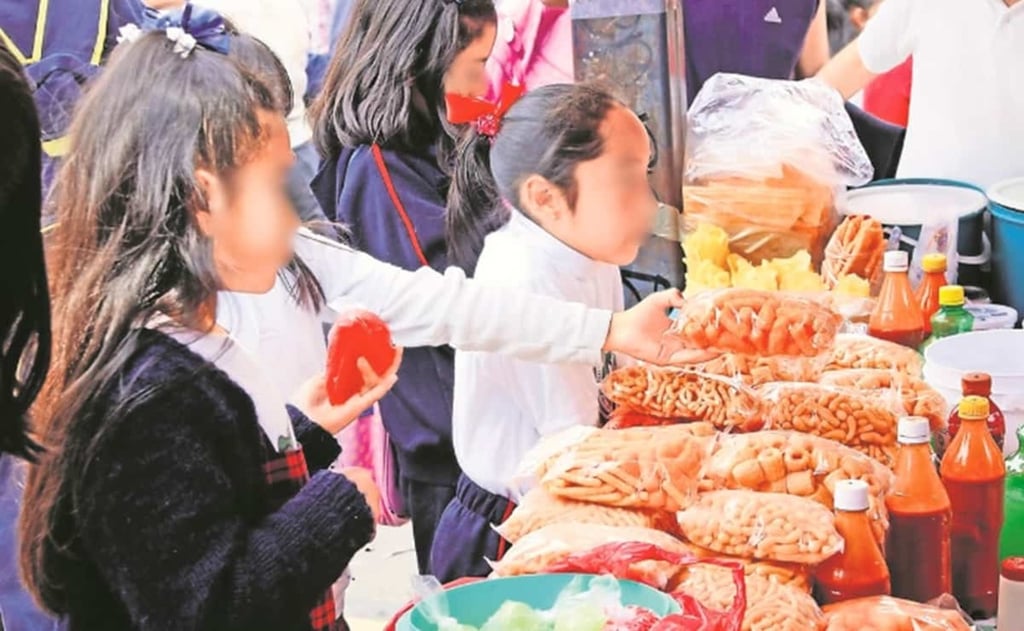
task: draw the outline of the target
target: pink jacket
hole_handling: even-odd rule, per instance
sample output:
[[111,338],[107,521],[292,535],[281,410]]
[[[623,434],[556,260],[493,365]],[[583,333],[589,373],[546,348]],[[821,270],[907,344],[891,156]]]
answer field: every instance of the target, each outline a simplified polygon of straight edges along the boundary
[[558,83],[572,83],[574,79],[570,13],[567,9],[547,7],[539,0],[504,0],[498,4],[498,32],[495,45],[487,65],[490,86],[489,93],[490,98],[496,98],[502,85],[505,81],[524,86],[529,90],[546,85]]

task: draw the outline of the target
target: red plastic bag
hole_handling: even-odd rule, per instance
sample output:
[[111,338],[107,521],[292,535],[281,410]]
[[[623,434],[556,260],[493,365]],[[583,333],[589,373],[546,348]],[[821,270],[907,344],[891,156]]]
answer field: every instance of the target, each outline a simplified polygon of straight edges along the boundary
[[658,622],[650,631],[741,631],[742,623],[746,609],[746,591],[743,565],[737,562],[703,559],[691,554],[673,553],[651,544],[631,543],[607,544],[583,553],[576,554],[548,568],[548,572],[559,573],[610,574],[620,579],[637,580],[634,565],[640,562],[654,560],[665,561],[681,567],[703,563],[717,565],[731,569],[736,589],[736,599],[728,611],[718,611],[707,608],[690,595],[680,592],[672,595],[682,608],[682,613],[670,616]]

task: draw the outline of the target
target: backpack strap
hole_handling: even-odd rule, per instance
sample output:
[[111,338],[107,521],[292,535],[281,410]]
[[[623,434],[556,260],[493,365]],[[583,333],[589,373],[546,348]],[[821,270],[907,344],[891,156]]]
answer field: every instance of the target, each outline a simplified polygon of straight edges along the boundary
[[395,187],[379,145],[373,143],[371,150],[374,160],[383,180],[386,189],[394,207],[405,227],[414,251],[422,266],[430,266],[415,231],[414,225],[408,215]]

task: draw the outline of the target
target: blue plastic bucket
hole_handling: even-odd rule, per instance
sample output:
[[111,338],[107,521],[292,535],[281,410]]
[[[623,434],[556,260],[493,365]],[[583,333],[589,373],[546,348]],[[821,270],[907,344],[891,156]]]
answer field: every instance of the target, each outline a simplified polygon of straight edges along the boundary
[[959,217],[957,250],[959,255],[958,284],[985,286],[982,268],[990,262],[991,247],[985,234],[985,214],[989,202],[982,190],[972,185],[951,180],[931,179],[895,179],[879,181],[848,193],[846,199],[839,204],[839,211],[845,215],[867,215],[875,218],[888,228],[898,227],[902,233],[900,247],[912,255],[920,235],[923,218],[938,212]]
[[1024,178],[1018,178],[997,184],[990,189],[989,194],[991,201],[993,244],[993,280],[992,287],[995,300],[1013,307],[1019,312],[1024,312]]
[[[560,593],[579,575],[585,579],[584,590],[593,576],[570,574],[542,574],[536,575],[490,579],[454,588],[445,592],[448,602],[449,615],[463,624],[480,627],[507,601],[522,602],[538,610],[548,610],[553,607]],[[670,596],[645,585],[630,581],[620,580],[621,596],[623,605],[635,605],[649,609],[660,617],[680,612],[679,606]],[[425,606],[421,603],[398,620],[395,631],[436,631],[437,626],[427,618]]]

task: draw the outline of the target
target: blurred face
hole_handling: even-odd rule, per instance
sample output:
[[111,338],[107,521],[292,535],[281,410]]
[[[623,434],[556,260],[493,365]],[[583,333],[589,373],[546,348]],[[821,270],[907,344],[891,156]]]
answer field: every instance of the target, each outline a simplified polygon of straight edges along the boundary
[[649,137],[639,118],[625,107],[618,106],[609,112],[599,131],[605,144],[601,157],[579,164],[575,173],[578,192],[575,208],[570,208],[563,194],[541,177],[531,177],[524,183],[520,198],[527,199],[528,212],[549,232],[568,245],[592,259],[621,266],[632,263],[651,230],[658,208],[649,180],[649,167],[653,152]]
[[444,79],[444,94],[456,94],[468,97],[482,97],[486,95],[488,87],[485,65],[496,40],[496,26],[488,23],[483,29],[481,35],[474,40],[463,50],[457,54]]
[[278,113],[261,112],[260,117],[264,135],[247,162],[228,175],[215,174],[201,169],[196,173],[206,195],[208,209],[197,213],[200,229],[212,240],[214,258],[218,273],[226,290],[250,293],[265,293],[273,287],[278,272],[293,256],[292,241],[300,222],[287,196],[287,180],[294,158],[285,121]]

